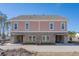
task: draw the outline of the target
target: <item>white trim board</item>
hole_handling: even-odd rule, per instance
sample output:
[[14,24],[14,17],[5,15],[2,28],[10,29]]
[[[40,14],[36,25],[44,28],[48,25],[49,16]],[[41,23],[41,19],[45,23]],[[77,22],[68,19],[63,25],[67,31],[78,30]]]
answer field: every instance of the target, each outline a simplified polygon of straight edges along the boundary
[[68,21],[66,20],[10,20],[6,22],[18,21]]
[[65,32],[69,32],[67,31],[10,31],[13,32],[62,32],[60,33]]

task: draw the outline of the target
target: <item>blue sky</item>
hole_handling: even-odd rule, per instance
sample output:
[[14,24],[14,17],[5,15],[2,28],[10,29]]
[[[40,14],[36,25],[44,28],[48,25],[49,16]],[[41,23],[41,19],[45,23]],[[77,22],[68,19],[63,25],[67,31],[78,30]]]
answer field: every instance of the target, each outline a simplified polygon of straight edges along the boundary
[[79,4],[75,3],[76,4],[72,3],[68,4],[64,3],[66,4],[60,3],[54,3],[56,4],[50,3],[41,3],[43,4],[39,3],[40,4],[36,3],[38,4],[30,3],[32,4],[24,3],[26,4],[22,3],[15,3],[17,4],[13,3],[15,4],[8,3],[10,4],[5,4],[1,3],[3,4],[0,3],[0,11],[4,13],[8,16],[8,20],[9,19],[16,16],[21,15],[39,15],[37,14],[42,15],[58,15],[65,16],[68,20],[68,30],[73,31],[79,32]]

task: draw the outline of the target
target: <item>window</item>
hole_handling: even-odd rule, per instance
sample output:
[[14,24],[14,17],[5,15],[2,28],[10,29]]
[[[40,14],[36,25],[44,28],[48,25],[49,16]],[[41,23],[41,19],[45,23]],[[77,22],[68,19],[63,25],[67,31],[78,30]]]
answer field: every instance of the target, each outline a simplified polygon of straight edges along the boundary
[[43,41],[45,41],[45,36],[43,36]]
[[63,21],[61,24],[61,29],[64,30],[65,28],[65,23]]
[[45,42],[47,42],[49,40],[49,36],[47,35],[43,35],[42,37],[42,41]]
[[34,37],[33,35],[33,41],[37,40],[36,39],[35,35]]
[[28,29],[28,24],[26,24],[26,29]]
[[17,24],[15,24],[15,29],[17,29]]
[[34,41],[36,40],[36,36],[32,35],[30,37],[29,35],[29,40]]
[[49,23],[49,28],[50,30],[54,30],[54,23],[52,22]]
[[30,35],[29,38],[30,42],[32,39],[32,37]]
[[47,36],[47,40],[49,40],[49,36]]
[[16,22],[14,25],[14,29],[17,29],[18,28],[18,24]]
[[25,29],[28,30],[29,28],[29,23],[27,21],[25,24]]

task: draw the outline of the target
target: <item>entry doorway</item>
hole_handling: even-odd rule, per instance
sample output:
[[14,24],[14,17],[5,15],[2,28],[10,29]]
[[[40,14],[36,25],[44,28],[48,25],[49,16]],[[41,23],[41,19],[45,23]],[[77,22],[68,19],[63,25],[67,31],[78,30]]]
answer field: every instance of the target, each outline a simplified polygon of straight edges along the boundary
[[23,43],[23,35],[17,35],[16,38],[16,43]]
[[64,35],[56,35],[55,40],[56,38],[55,42],[58,43],[64,43]]

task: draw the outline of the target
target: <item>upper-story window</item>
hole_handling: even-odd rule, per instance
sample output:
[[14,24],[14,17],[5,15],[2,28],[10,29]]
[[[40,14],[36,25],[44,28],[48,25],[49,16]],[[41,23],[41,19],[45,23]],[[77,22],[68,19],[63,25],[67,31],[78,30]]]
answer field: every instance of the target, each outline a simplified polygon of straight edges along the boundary
[[65,23],[63,21],[61,24],[61,29],[64,30],[65,28]]
[[18,29],[18,23],[14,23],[14,29]]
[[25,25],[25,29],[28,30],[29,28],[29,22],[26,22]]
[[26,25],[26,29],[28,29],[28,22]]
[[49,22],[49,28],[50,30],[54,30],[54,22]]
[[15,29],[17,29],[17,24],[15,24]]

